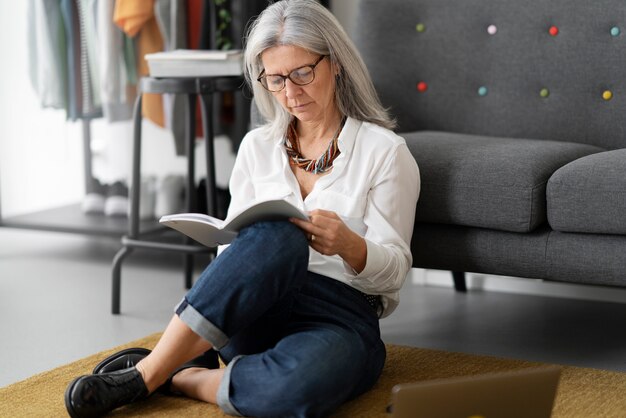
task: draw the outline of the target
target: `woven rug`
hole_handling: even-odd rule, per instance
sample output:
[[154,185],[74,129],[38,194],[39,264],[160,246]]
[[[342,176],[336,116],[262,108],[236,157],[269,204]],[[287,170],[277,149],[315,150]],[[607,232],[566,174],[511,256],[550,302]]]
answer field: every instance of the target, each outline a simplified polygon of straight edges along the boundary
[[[391,388],[396,384],[438,378],[473,375],[482,373],[512,370],[540,366],[541,363],[391,345],[387,345],[388,357],[381,379],[372,390],[340,408],[333,417],[386,417],[385,408],[390,400]],[[0,417],[58,417],[67,416],[63,401],[65,388],[74,377],[89,373],[101,359],[121,349],[129,347],[141,347],[152,348],[161,334],[154,334],[139,340],[88,357],[0,389]],[[575,367],[565,366],[562,371],[553,417],[626,417],[626,373],[622,373]],[[199,417],[225,417],[218,407],[181,397],[169,397],[158,394],[145,401],[116,410],[110,416],[168,417],[172,416]]]

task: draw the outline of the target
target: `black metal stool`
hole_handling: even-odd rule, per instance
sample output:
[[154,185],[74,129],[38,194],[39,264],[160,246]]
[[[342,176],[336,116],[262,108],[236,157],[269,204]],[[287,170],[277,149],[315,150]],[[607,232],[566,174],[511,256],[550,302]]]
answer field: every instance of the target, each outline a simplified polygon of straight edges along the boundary
[[154,231],[139,231],[139,222],[141,167],[142,96],[145,92],[160,94],[169,93],[186,95],[188,102],[186,132],[187,184],[186,207],[189,212],[195,211],[197,207],[194,191],[195,158],[194,149],[196,127],[195,106],[199,97],[201,105],[201,116],[204,129],[203,134],[206,150],[207,179],[206,188],[208,214],[215,215],[217,211],[215,169],[213,113],[213,94],[218,92],[237,91],[243,87],[243,76],[221,76],[217,77],[169,78],[141,78],[139,85],[139,91],[134,110],[134,122],[132,169],[132,178],[130,190],[129,232],[121,238],[122,247],[114,257],[112,276],[112,314],[120,314],[121,282],[121,266],[123,261],[135,248],[179,252],[184,254],[184,271],[186,288],[190,288],[192,284],[193,262],[194,254],[204,253],[215,254],[214,249],[192,244],[192,240],[185,236],[183,244],[166,243],[146,239],[148,233],[152,234]]

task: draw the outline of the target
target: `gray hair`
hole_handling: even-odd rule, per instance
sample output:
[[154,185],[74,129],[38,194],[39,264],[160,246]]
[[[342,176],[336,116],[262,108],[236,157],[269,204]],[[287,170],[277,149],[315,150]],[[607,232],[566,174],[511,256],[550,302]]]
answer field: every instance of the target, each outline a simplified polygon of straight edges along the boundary
[[329,56],[330,62],[336,65],[339,70],[336,84],[335,101],[341,114],[361,121],[370,122],[389,129],[395,129],[396,123],[382,105],[375,90],[368,71],[356,48],[332,13],[314,0],[282,0],[268,6],[251,25],[248,31],[244,55],[245,77],[253,91],[254,97],[258,110],[268,123],[264,126],[272,136],[283,136],[292,117],[268,91],[264,89],[256,79],[263,69],[261,54],[268,48],[284,45],[296,46],[316,54]]

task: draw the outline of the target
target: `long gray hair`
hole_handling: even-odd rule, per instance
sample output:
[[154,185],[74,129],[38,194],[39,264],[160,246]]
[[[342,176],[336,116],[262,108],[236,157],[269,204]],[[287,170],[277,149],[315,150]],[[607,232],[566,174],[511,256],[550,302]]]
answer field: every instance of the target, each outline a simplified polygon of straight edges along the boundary
[[329,11],[314,0],[282,0],[268,6],[251,25],[248,31],[244,55],[245,77],[252,89],[258,110],[267,122],[265,126],[272,137],[283,137],[292,117],[271,94],[261,86],[256,79],[263,69],[261,54],[268,48],[284,45],[296,46],[319,55],[328,55],[331,63],[339,68],[335,93],[335,101],[342,114],[361,121],[370,122],[392,130],[397,125],[380,102],[366,67],[356,48],[334,16]]

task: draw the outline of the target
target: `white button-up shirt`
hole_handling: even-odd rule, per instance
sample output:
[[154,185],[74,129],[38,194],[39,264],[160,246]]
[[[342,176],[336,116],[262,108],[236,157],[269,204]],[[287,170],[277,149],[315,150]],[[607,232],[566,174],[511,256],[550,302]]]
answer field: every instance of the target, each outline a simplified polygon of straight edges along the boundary
[[246,134],[240,146],[230,181],[231,202],[228,213],[236,213],[255,201],[283,199],[305,211],[322,209],[335,212],[354,231],[365,238],[367,249],[366,267],[358,274],[338,256],[325,256],[310,248],[309,271],[341,281],[365,293],[381,295],[384,309],[383,316],[389,315],[399,303],[399,292],[412,264],[410,245],[413,230],[415,210],[420,188],[419,169],[403,138],[391,131],[376,125],[347,118],[338,140],[340,155],[335,159],[332,171],[317,180],[312,191],[303,200],[298,182],[290,167],[288,158],[283,145],[284,138],[268,138],[261,127]]

